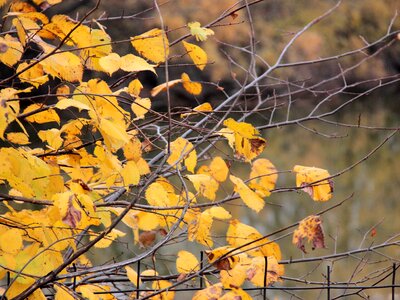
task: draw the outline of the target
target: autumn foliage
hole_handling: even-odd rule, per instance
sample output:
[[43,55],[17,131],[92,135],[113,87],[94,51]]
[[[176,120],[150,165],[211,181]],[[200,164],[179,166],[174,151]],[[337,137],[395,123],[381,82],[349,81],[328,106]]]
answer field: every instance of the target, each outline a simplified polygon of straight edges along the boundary
[[[285,255],[278,242],[261,234],[256,228],[234,216],[224,204],[239,198],[243,209],[255,214],[267,208],[266,200],[276,188],[279,172],[273,162],[275,158],[265,159],[264,151],[272,141],[252,124],[236,114],[226,114],[212,127],[202,127],[202,120],[212,117],[216,111],[206,99],[176,114],[156,111],[153,106],[158,97],[168,98],[172,89],[183,88],[188,97],[200,97],[205,85],[196,75],[205,70],[211,62],[203,45],[213,41],[214,30],[194,20],[186,25],[181,39],[172,43],[166,28],[143,29],[143,33],[129,37],[130,50],[128,54],[118,53],[118,47],[101,23],[85,23],[91,12],[84,18],[75,19],[65,15],[47,16],[46,9],[63,1],[33,0],[31,4],[21,1],[0,1],[0,5],[10,7],[5,17],[10,24],[9,32],[0,35],[0,61],[11,75],[0,77],[0,183],[3,208],[0,217],[0,277],[4,279],[8,273],[12,282],[1,291],[10,299],[45,299],[45,294],[52,294],[57,299],[116,299],[111,292],[105,297],[103,292],[113,290],[108,283],[91,283],[90,279],[104,273],[113,272],[130,282],[131,287],[143,287],[142,278],[155,277],[149,290],[140,295],[153,299],[174,299],[175,293],[171,288],[191,280],[204,271],[197,252],[182,249],[173,256],[176,278],[162,280],[156,268],[149,268],[138,275],[133,265],[142,258],[151,256],[176,235],[206,252],[207,267],[214,270],[216,280],[209,280],[204,276],[206,287],[194,294],[193,299],[252,299],[242,288],[246,284],[257,287],[279,283],[286,270],[279,262]],[[295,190],[307,192],[313,201],[328,201],[333,195],[332,177],[327,170],[310,166],[295,165],[291,173]],[[321,216],[313,215],[301,221],[293,236],[293,246],[305,252],[306,242],[313,248],[325,248]],[[129,242],[137,246],[138,251],[129,259],[104,265],[94,265],[87,253],[93,256],[107,248],[116,247],[120,240],[130,236]],[[171,61],[190,63],[188,70],[175,77],[165,76]],[[158,85],[147,89],[139,76],[147,71],[167,80]],[[225,244],[214,242],[214,222],[226,223]],[[204,155],[216,142],[226,148],[223,154]],[[116,74],[124,80],[122,85],[113,84]],[[235,172],[235,167],[245,165],[249,171]]]

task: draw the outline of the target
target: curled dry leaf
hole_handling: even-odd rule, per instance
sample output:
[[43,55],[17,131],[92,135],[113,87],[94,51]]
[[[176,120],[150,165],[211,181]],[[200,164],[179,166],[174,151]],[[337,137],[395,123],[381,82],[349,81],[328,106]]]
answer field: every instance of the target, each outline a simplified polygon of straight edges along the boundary
[[305,253],[307,253],[305,249],[304,239],[307,239],[307,241],[312,243],[312,250],[319,248],[325,248],[323,228],[322,227],[322,221],[319,216],[311,215],[301,221],[298,227],[294,232],[293,238],[292,242],[301,250]]

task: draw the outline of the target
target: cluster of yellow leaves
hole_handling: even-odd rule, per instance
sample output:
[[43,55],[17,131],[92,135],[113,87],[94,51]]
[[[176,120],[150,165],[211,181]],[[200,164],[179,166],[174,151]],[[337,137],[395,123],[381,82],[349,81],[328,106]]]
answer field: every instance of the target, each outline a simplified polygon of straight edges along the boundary
[[[265,238],[253,227],[244,224],[235,219],[230,221],[230,225],[227,234],[227,241],[229,245],[206,251],[210,263],[220,271],[220,280],[221,282],[218,286],[228,289],[232,289],[232,293],[240,293],[241,287],[247,280],[256,286],[264,286],[265,283],[269,285],[279,281],[284,272],[283,266],[277,263],[281,258],[281,253],[278,244],[272,242]],[[213,289],[209,287],[197,293],[195,297],[202,299],[212,291],[221,298],[222,290],[216,289],[214,285]],[[198,261],[194,258],[188,259],[192,267],[197,266]],[[228,298],[232,295],[223,295]],[[267,272],[265,269],[267,260]],[[252,299],[250,297],[244,299]]]

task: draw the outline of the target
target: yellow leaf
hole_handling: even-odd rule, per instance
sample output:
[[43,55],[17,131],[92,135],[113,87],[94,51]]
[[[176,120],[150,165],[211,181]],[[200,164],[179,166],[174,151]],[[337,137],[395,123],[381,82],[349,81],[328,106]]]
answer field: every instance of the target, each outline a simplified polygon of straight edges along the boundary
[[147,189],[145,195],[145,197],[148,203],[153,206],[158,206],[165,207],[169,206],[169,200],[167,192],[164,188],[163,185],[157,182],[153,182]]
[[132,54],[128,54],[120,58],[120,68],[125,71],[128,72],[150,71],[156,74],[154,67],[147,62],[147,61],[140,57]]
[[312,242],[312,251],[316,248],[325,248],[324,237],[322,226],[322,221],[319,216],[313,215],[307,217],[301,221],[298,227],[294,232],[292,243],[295,245],[305,253],[306,252],[303,240],[306,239],[309,243]]
[[164,31],[156,28],[134,37],[130,39],[133,46],[138,52],[142,56],[158,64],[165,61],[168,57],[169,53],[169,43],[166,35]]
[[[127,276],[130,282],[136,286],[137,286],[138,282],[138,276],[137,272],[130,267],[128,266],[126,266],[125,269],[127,273]],[[141,284],[141,280],[139,278],[139,285]]]
[[124,186],[135,185],[139,184],[140,178],[140,173],[138,168],[135,162],[133,161],[128,161],[123,168],[121,172],[121,175],[123,179],[123,182]]
[[270,195],[272,189],[274,189],[278,176],[277,171],[272,163],[267,159],[256,159],[252,164],[252,169],[250,174],[250,178],[249,187],[255,190],[257,194],[258,194],[262,197],[266,197]]
[[15,228],[11,228],[0,235],[0,247],[3,252],[16,255],[22,248],[23,244],[22,234],[20,230]]
[[[113,300],[117,299],[112,295],[114,294],[110,293],[111,287],[107,285],[93,284],[88,284],[84,285],[79,285],[77,289],[78,292],[82,293],[83,297],[88,299],[89,300]],[[101,293],[100,295],[98,294]]]
[[189,77],[186,73],[182,73],[181,77],[183,86],[187,92],[194,95],[198,95],[201,93],[202,89],[202,87],[200,83],[196,82],[192,82]]
[[117,150],[123,147],[129,141],[129,137],[127,133],[126,132],[124,127],[122,128],[113,122],[105,118],[101,118],[98,126],[101,133],[104,139],[104,141],[107,147],[112,150]]
[[70,293],[68,288],[63,286],[54,285],[55,291],[56,289],[55,300],[75,300],[75,298],[72,293],[72,290],[71,293]]
[[224,220],[230,219],[232,217],[230,213],[225,209],[222,207],[216,206],[214,206],[210,208],[204,211],[208,213],[212,216],[212,217],[217,219]]
[[[258,136],[259,134],[258,130],[250,124],[243,122],[236,122],[234,119],[230,118],[225,120],[223,124],[227,127],[228,130],[224,129],[218,133],[228,138],[230,147],[235,149],[235,156],[240,159],[244,159],[246,161],[250,161],[256,157],[264,150],[266,142],[264,139]],[[229,136],[233,131],[233,139]]]
[[134,137],[130,139],[130,141],[126,144],[124,145],[123,150],[124,155],[127,160],[131,160],[138,161],[142,156],[141,142],[140,141],[137,137]]
[[140,275],[140,277],[149,277],[158,276],[158,272],[152,269],[147,269],[149,270],[142,271]]
[[296,174],[296,186],[301,188],[311,196],[314,201],[327,201],[332,198],[333,188],[333,183],[330,179],[322,180],[330,177],[330,175],[327,170],[313,167],[308,167],[297,165],[292,169]]
[[229,171],[228,167],[224,160],[220,157],[218,156],[214,158],[210,164],[209,168],[209,172],[212,177],[217,181],[221,183],[225,181],[228,175]]
[[[39,64],[35,64],[35,65],[31,67],[22,73],[18,75],[18,77],[21,81],[22,82],[26,82],[36,87],[37,88],[48,81],[48,75],[44,74],[43,67]],[[19,64],[17,68],[17,73],[24,69],[30,65],[30,63],[24,62],[20,64]]]
[[195,217],[188,225],[188,240],[193,241],[195,240],[201,244],[208,247],[213,247],[213,242],[210,234],[211,228],[213,221],[212,215],[206,212],[202,213],[197,213]]
[[0,7],[4,6],[8,1],[9,0],[0,0]]
[[135,115],[136,115],[136,119],[144,119],[144,116],[148,111],[151,107],[151,100],[148,98],[138,98],[140,97],[136,98],[134,102],[132,103],[131,108]]
[[198,193],[209,199],[213,201],[216,197],[216,193],[219,187],[219,185],[217,181],[211,176],[206,174],[198,174],[194,175],[187,175],[187,177],[192,183]]
[[99,64],[105,72],[107,72],[110,76],[120,68],[121,57],[116,53],[110,53],[109,55],[101,57],[99,60]]
[[[236,299],[245,300],[252,300],[253,298],[247,293],[242,289],[238,288],[235,288],[225,294],[220,298],[217,300],[238,300]],[[228,272],[225,273],[230,277],[234,279],[236,276],[233,274],[231,274]],[[235,284],[231,284],[225,288],[229,288],[231,286],[239,286]],[[240,277],[240,272],[239,275]]]
[[254,228],[248,225],[242,223],[235,219],[230,221],[230,225],[227,232],[227,242],[233,247],[239,247],[245,244],[249,244],[249,246],[242,247],[240,251],[248,252],[249,255],[256,256],[274,256],[277,260],[281,260],[281,252],[278,244],[272,242],[265,238]]
[[207,63],[207,55],[205,51],[200,47],[196,45],[183,41],[182,42],[183,44],[190,57],[195,64],[198,69],[203,70],[205,67]]
[[202,300],[219,299],[222,294],[222,285],[223,284],[219,283],[210,286],[202,290],[196,292],[193,297],[192,300]]
[[25,119],[29,122],[41,124],[52,122],[57,122],[59,125],[60,121],[60,117],[59,116],[54,109],[50,108],[48,108],[45,110],[40,111],[43,107],[41,104],[32,104],[27,107],[23,112],[23,114],[26,114],[38,110],[38,112],[32,114],[32,115],[25,117]]
[[74,107],[79,109],[79,111],[84,110],[91,110],[91,108],[85,104],[79,101],[73,99],[65,98],[60,100],[56,103],[55,108],[59,108],[57,109],[63,110],[70,107]]
[[211,104],[207,102],[204,103],[193,108],[193,112],[181,114],[180,117],[183,118],[188,116],[193,115],[200,113],[212,112],[213,110]]
[[29,138],[25,133],[19,132],[12,132],[7,134],[7,140],[15,144],[24,145],[30,144]]
[[[115,229],[112,229],[110,233],[106,235],[93,246],[96,248],[108,248],[114,240],[115,241],[118,237],[122,237],[126,235],[125,233],[121,231],[114,228]],[[90,236],[90,239],[91,241],[95,239],[97,237],[95,236]]]
[[265,203],[263,199],[256,193],[249,188],[241,179],[232,175],[230,175],[230,180],[234,183],[235,187],[234,186],[235,192],[239,193],[240,196],[244,203],[250,208],[257,212],[258,212],[263,209]]
[[155,87],[151,90],[151,96],[154,97],[160,93],[160,92],[165,91],[170,88],[176,85],[177,84],[182,82],[182,79],[177,79],[159,85]]
[[1,90],[0,91],[0,138],[4,140],[4,133],[10,123],[17,119],[17,115],[19,114],[20,108],[19,101],[6,101],[12,99],[18,99],[18,93],[21,92],[12,88],[6,88]]
[[[46,58],[41,60],[39,64],[42,66],[45,73],[58,78],[71,82],[82,81],[83,73],[83,66],[78,56],[77,56],[71,52],[58,52],[51,55]],[[54,46],[53,46],[42,41],[40,41],[39,44],[44,51],[43,57],[44,56],[50,53],[54,50]]]
[[63,142],[63,140],[60,135],[61,135],[61,131],[55,128],[51,128],[53,129],[46,130],[42,130],[38,132],[38,135],[40,139],[44,142],[48,142],[47,143],[52,149],[57,150],[62,146]]
[[[265,276],[265,258],[261,256],[257,256],[252,258],[251,264],[247,271],[247,279],[251,281],[255,286],[262,287],[264,286]],[[266,285],[268,286],[280,280],[280,276],[284,275],[284,269],[282,265],[279,265],[275,257],[271,256],[267,260],[267,272]]]
[[183,250],[182,250],[178,252],[176,263],[176,268],[178,272],[179,273],[183,273],[187,274],[193,272],[198,271],[200,267],[199,261],[197,259],[193,254],[187,251]]
[[18,40],[14,38],[10,35],[6,34],[5,37],[0,37],[0,62],[10,67],[11,67],[17,63],[21,58],[23,52],[23,48],[21,44]]
[[159,294],[160,298],[160,300],[174,300],[175,296],[175,292],[173,291],[168,290],[169,287],[173,284],[165,280],[156,280],[158,281],[154,281],[152,285],[152,288],[156,290],[167,289],[166,291]]
[[128,91],[130,94],[135,96],[138,97],[140,93],[143,88],[143,86],[139,80],[137,79],[135,79],[131,81],[128,86]]
[[198,22],[191,22],[186,25],[189,27],[191,35],[195,37],[197,41],[203,41],[207,40],[208,36],[213,35],[214,35],[214,31],[210,29],[203,27],[200,26],[202,25]]
[[197,163],[197,155],[192,143],[181,137],[178,137],[175,141],[171,142],[170,147],[170,151],[171,151],[170,155],[167,160],[167,163],[175,168],[181,168],[182,161],[186,167],[189,171],[193,173]]

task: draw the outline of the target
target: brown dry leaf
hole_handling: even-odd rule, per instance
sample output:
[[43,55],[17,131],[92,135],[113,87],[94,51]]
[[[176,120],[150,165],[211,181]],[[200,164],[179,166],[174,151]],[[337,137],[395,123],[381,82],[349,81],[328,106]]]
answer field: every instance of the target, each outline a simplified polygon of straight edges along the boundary
[[306,238],[309,243],[312,242],[312,250],[319,248],[325,248],[323,228],[322,227],[322,221],[319,216],[311,215],[301,221],[298,227],[294,232],[293,238],[292,242],[301,250],[305,253],[307,253],[305,249],[304,240]]
[[139,236],[139,241],[140,247],[146,248],[152,245],[154,242],[156,238],[156,231],[152,230],[153,231],[146,231],[142,232]]

